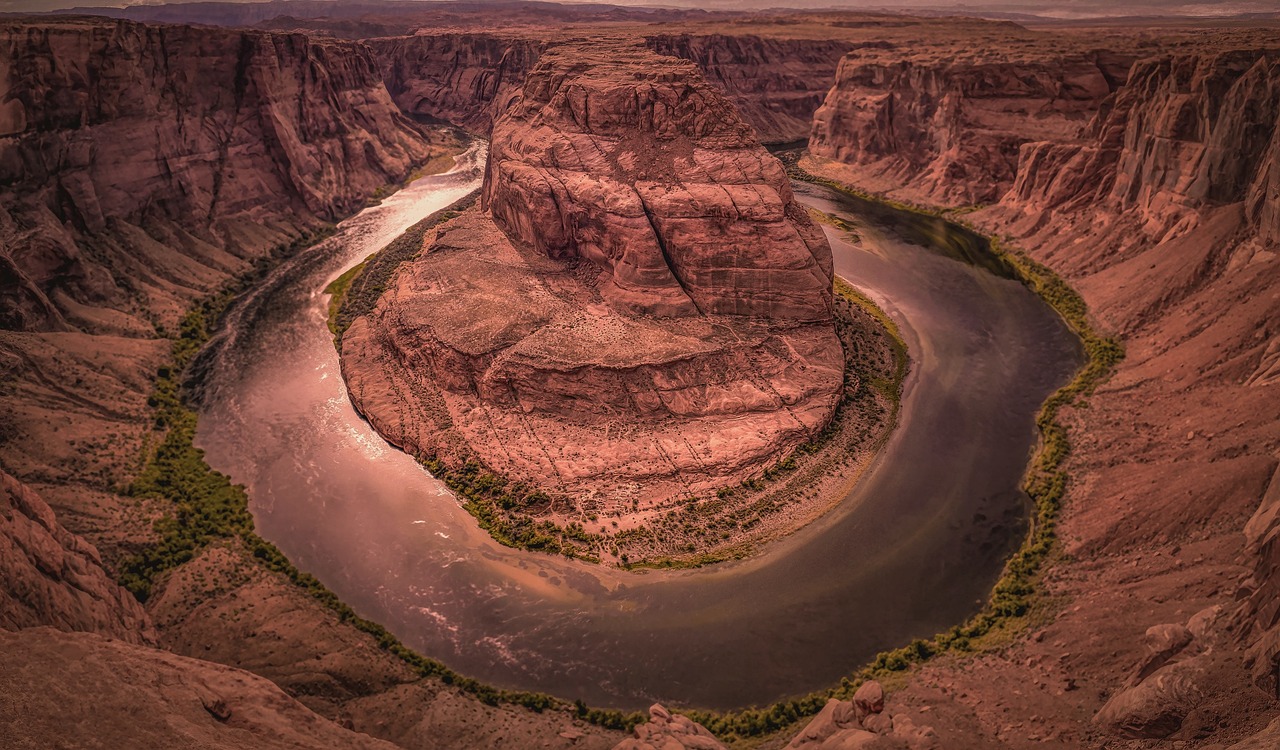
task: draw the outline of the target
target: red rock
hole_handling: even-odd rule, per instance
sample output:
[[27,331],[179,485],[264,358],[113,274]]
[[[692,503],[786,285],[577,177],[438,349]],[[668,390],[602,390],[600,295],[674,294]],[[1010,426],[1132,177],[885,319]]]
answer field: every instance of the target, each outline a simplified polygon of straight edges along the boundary
[[654,704],[650,709],[650,721],[636,726],[632,737],[617,744],[612,750],[725,750],[725,746],[716,739],[708,730],[684,716],[672,714],[659,704]]
[[136,600],[109,576],[96,549],[88,542],[64,529],[58,522],[49,506],[35,493],[6,473],[0,471],[0,628],[15,629],[45,625],[62,630],[94,632],[134,643],[153,643],[157,637],[151,620]]
[[545,45],[526,36],[480,33],[444,33],[367,40],[380,66],[387,89],[397,105],[407,113],[449,122],[478,132],[487,133],[496,117],[519,92],[525,77]]
[[629,45],[605,50],[558,47],[543,54],[519,97],[495,124],[483,197],[488,213],[470,212],[446,225],[419,259],[404,270],[371,316],[352,325],[343,339],[344,370],[354,401],[380,431],[409,450],[459,462],[473,455],[502,475],[619,510],[690,496],[736,483],[813,435],[830,420],[842,383],[844,361],[831,322],[831,255],[824,237],[793,200],[785,174],[722,95],[703,81],[694,65]]
[[1053,46],[1001,40],[989,46],[977,39],[960,49],[954,47],[868,48],[853,50],[841,61],[832,90],[815,114],[810,149],[813,154],[858,166],[861,174],[890,183],[911,182],[913,196],[937,202],[969,204],[996,201],[1013,182],[1017,171],[1021,144],[1071,136],[1091,117],[1124,74],[1131,59],[1106,53],[1063,51]]
[[824,101],[840,58],[855,45],[850,41],[827,38],[773,38],[753,35],[701,34],[652,35],[646,39],[646,45],[658,53],[690,60],[699,66],[707,80],[727,94],[743,117],[755,128],[760,139],[766,143],[786,143],[807,139],[812,129],[813,113]]
[[265,255],[273,246],[358,208],[375,189],[400,180],[434,152],[428,140],[391,102],[367,48],[353,43],[310,40],[302,36],[76,19],[42,24],[13,21],[0,25],[0,175],[0,324],[12,328],[56,330],[71,327],[139,336],[154,330],[145,316],[130,318],[142,306],[171,321],[192,299],[217,288],[229,273],[248,268],[247,258]]
[[137,747],[196,747],[231,750],[247,747],[279,749],[300,747],[369,750],[393,750],[398,746],[344,729],[312,712],[267,680],[244,671],[86,633],[62,633],[44,627],[15,632],[0,631],[0,649],[5,655],[5,669],[0,671],[0,694],[21,698],[23,710],[0,712],[0,735],[10,747],[74,746]]

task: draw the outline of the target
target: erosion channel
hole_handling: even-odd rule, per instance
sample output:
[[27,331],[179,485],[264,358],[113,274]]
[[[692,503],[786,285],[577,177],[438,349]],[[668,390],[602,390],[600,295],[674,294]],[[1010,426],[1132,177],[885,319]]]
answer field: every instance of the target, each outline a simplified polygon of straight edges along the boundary
[[834,683],[879,651],[947,629],[980,608],[1007,557],[1024,537],[1029,507],[1018,485],[1036,440],[1034,415],[1046,396],[1066,382],[1081,360],[1078,343],[1055,313],[1022,285],[970,261],[982,257],[982,240],[950,224],[862,203],[824,187],[795,182],[801,203],[854,224],[858,237],[824,224],[834,252],[836,272],[879,303],[901,328],[911,360],[896,428],[869,470],[835,510],[752,558],[693,570],[632,572],[501,547],[413,459],[388,445],[357,415],[348,401],[327,321],[327,283],[423,218],[479,187],[485,153],[477,146],[449,174],[426,177],[341,224],[336,235],[287,262],[236,304],[203,360],[198,442],[212,466],[247,486],[259,532],[369,619],[382,623],[407,644],[469,676],[503,687],[542,691],[601,707],[640,708],[656,700],[717,710],[758,705]]

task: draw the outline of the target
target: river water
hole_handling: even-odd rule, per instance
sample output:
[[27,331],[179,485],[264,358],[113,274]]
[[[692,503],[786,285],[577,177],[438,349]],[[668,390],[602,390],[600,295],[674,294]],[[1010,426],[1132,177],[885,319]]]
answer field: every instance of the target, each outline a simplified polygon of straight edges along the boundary
[[641,708],[652,702],[720,709],[760,705],[832,684],[880,651],[947,629],[979,609],[1007,557],[1024,536],[1029,504],[1017,487],[1035,441],[1034,414],[1046,396],[1066,381],[1081,359],[1077,343],[1057,317],[1022,285],[918,243],[950,234],[914,231],[911,217],[882,215],[864,221],[869,208],[828,189],[796,184],[802,202],[862,223],[859,247],[829,228],[838,273],[876,299],[901,326],[912,360],[898,426],[870,470],[837,509],[753,558],[699,570],[632,573],[501,547],[482,531],[451,495],[409,457],[386,444],[349,406],[326,321],[326,283],[419,220],[478,187],[484,155],[478,146],[449,174],[426,177],[340,225],[338,234],[285,263],[235,306],[206,354],[197,442],[212,465],[247,486],[258,531],[362,614],[388,627],[408,645],[467,675],[501,687],[543,691],[600,707]]

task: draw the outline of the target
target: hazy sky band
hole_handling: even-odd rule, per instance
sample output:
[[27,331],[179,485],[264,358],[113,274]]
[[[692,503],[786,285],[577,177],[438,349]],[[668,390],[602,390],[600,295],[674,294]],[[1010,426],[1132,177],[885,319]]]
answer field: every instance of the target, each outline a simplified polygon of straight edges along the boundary
[[[1108,17],[1131,15],[1229,16],[1249,13],[1280,13],[1280,0],[1200,0],[1196,2],[1170,2],[1159,0],[1084,0],[1049,2],[1042,0],[995,0],[971,2],[949,2],[945,0],[651,0],[640,1],[613,0],[612,5],[647,5],[724,10],[779,7],[861,9],[951,9],[961,12],[1002,12],[1023,13],[1061,18]],[[56,0],[0,0],[0,12],[38,12],[90,6],[119,7],[134,5],[155,5],[163,3],[104,2]],[[371,0],[353,0],[353,4],[370,5]],[[428,4],[434,0],[418,0]],[[341,5],[344,0],[334,0]]]

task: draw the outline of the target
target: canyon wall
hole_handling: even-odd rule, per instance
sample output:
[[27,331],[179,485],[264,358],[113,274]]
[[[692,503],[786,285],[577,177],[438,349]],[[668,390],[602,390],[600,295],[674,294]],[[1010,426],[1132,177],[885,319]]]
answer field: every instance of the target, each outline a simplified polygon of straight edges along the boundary
[[525,77],[546,44],[520,36],[483,33],[450,33],[369,40],[387,88],[397,105],[406,113],[425,119],[446,122],[487,135],[495,118],[518,93]]
[[[408,114],[429,120],[444,121],[487,135],[495,119],[519,92],[524,78],[545,48],[567,42],[544,35],[529,35],[514,31],[433,33],[367,40],[376,55],[386,85],[398,106]],[[727,95],[764,143],[792,142],[809,137],[813,112],[822,102],[841,56],[854,45],[841,40],[772,38],[750,34],[667,34],[643,37],[645,45],[659,54],[687,59],[697,64],[707,81]]]
[[876,190],[909,183],[912,193],[926,200],[951,204],[989,203],[998,199],[1015,179],[1021,144],[1033,141],[1071,138],[1096,112],[1100,103],[1123,81],[1132,58],[1119,53],[1028,48],[1024,45],[981,45],[961,49],[946,47],[908,48],[890,44],[863,47],[847,54],[840,62],[831,91],[814,115],[810,149],[813,154],[851,164]]
[[[1063,274],[1082,294],[1099,329],[1124,341],[1127,359],[1083,409],[1069,410],[1071,484],[1058,531],[1068,560],[1055,568],[1047,589],[1068,603],[1047,628],[1003,657],[936,679],[971,699],[930,717],[934,725],[971,725],[995,743],[1009,731],[983,707],[991,703],[1020,715],[1041,715],[1041,736],[1191,739],[1259,731],[1274,714],[1280,634],[1275,598],[1280,561],[1276,548],[1280,405],[1280,343],[1274,321],[1280,316],[1277,165],[1280,70],[1274,36],[1240,31],[1169,42],[1178,52],[1142,56],[1112,94],[1070,99],[1089,117],[1081,128],[1046,131],[1038,109],[1005,119],[1003,130],[1035,138],[1011,140],[998,169],[977,158],[978,170],[924,171],[903,161],[887,169],[878,149],[894,144],[953,142],[953,119],[930,117],[902,134],[902,76],[848,60],[815,124],[815,153],[808,166],[842,181],[922,203],[996,201],[964,218]],[[909,703],[930,691],[919,684],[895,699]],[[1032,682],[1044,690],[1013,694],[1010,688]],[[836,123],[855,124],[852,134],[824,130]],[[1192,631],[1172,646],[1160,639]]]
[[761,141],[768,143],[787,143],[807,139],[810,134],[814,112],[823,103],[841,57],[853,47],[854,43],[837,39],[806,39],[772,38],[755,35],[699,34],[669,34],[646,37],[646,44],[656,52],[693,61],[701,69],[706,80],[729,96],[743,117],[754,126]]
[[413,452],[457,465],[474,456],[495,472],[608,512],[644,511],[736,483],[808,439],[829,422],[842,388],[843,354],[832,325],[832,257],[823,235],[794,200],[782,165],[760,146],[751,128],[693,64],[623,43],[595,48],[566,44],[546,50],[494,127],[480,211],[470,211],[433,232],[420,258],[404,270],[372,314],[355,322],[343,337],[344,370],[353,399],[382,434]]
[[356,209],[376,189],[402,179],[434,152],[425,137],[392,105],[369,52],[357,43],[314,42],[303,36],[139,25],[131,22],[69,21],[39,26],[11,23],[0,27],[0,205],[1,321],[6,328],[89,331],[144,335],[152,329],[151,313],[169,324],[190,302],[277,245]]
[[[300,237],[346,215],[426,162],[457,149],[457,142],[412,123],[392,102],[370,51],[361,44],[310,40],[303,36],[77,19],[0,22],[0,646],[7,658],[1,684],[0,736],[24,746],[96,744],[227,747],[392,747],[348,728],[392,738],[400,747],[520,747],[557,741],[572,730],[583,748],[608,748],[619,737],[556,712],[539,713],[512,705],[490,706],[439,679],[426,678],[286,577],[269,569],[235,538],[215,541],[159,580],[145,609],[115,583],[119,563],[158,538],[153,522],[175,511],[169,501],[128,495],[127,489],[158,440],[150,397],[157,369],[168,365],[176,322],[193,303]],[[169,721],[138,722],[139,714]]]

